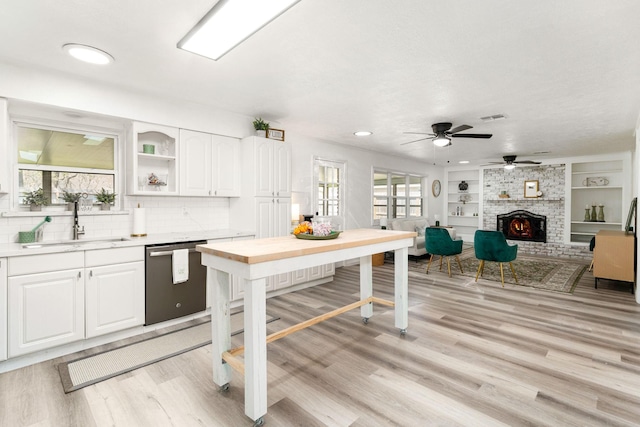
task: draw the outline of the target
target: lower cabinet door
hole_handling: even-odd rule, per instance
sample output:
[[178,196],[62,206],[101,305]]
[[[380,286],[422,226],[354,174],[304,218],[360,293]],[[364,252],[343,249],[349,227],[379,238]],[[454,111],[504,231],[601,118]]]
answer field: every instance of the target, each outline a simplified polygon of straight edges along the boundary
[[86,268],[86,334],[89,338],[144,324],[145,312],[144,261],[96,267]]
[[69,270],[29,275],[9,277],[8,282],[8,349],[9,357],[13,357],[84,339],[84,278],[82,269]]

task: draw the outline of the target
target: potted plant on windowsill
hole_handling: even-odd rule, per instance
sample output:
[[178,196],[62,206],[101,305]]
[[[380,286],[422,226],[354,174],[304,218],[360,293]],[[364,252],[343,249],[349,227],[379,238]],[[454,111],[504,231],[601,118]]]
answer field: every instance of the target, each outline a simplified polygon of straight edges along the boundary
[[75,202],[79,202],[81,195],[81,193],[74,193],[63,190],[62,198],[66,203],[67,201],[67,210],[69,211],[73,211]]
[[43,205],[48,205],[48,200],[46,197],[42,188],[29,192],[25,195],[24,200],[24,204],[30,205],[30,211],[41,211]]
[[99,191],[96,195],[96,199],[101,203],[101,210],[110,210],[111,205],[115,202],[116,193],[111,193],[103,188],[101,188],[100,193]]
[[262,118],[258,117],[260,118],[256,118],[253,122],[254,129],[256,130],[256,134],[257,136],[266,137],[266,132],[268,131],[269,127],[269,123],[265,122]]

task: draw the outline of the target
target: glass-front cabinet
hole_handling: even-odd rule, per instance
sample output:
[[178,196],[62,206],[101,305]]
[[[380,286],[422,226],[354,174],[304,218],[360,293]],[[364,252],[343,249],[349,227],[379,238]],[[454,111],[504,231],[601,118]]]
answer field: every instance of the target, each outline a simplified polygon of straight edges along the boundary
[[131,131],[128,139],[129,143],[127,178],[128,195],[178,195],[178,165],[177,158],[179,139],[179,129],[165,126],[138,122],[134,122],[131,127]]

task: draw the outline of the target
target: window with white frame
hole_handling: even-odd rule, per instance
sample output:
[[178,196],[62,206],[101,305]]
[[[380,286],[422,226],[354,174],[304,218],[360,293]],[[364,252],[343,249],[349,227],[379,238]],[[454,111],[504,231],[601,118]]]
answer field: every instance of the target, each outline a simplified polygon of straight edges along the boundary
[[344,198],[345,176],[345,163],[341,161],[337,161],[315,158],[314,161],[314,182],[316,207],[315,210],[319,216],[330,217],[334,218],[331,222],[340,225],[344,223]]
[[399,218],[423,216],[424,211],[423,200],[423,187],[424,177],[400,172],[395,172],[379,170],[374,170],[373,177],[373,217],[374,223],[382,218]]
[[116,171],[117,135],[80,129],[70,129],[27,123],[15,123],[14,130],[16,151],[17,177],[17,205],[22,204],[27,193],[42,189],[48,205],[62,205],[66,203],[63,197],[67,193],[80,193],[90,200],[95,200],[95,195],[103,189],[111,193],[116,193]]

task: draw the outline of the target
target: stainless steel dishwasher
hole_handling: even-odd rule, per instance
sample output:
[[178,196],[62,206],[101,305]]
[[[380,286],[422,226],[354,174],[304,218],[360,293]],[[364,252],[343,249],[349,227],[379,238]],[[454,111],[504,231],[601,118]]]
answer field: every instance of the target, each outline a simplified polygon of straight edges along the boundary
[[[206,240],[186,242],[146,246],[145,265],[146,269],[145,292],[145,324],[148,325],[192,314],[206,309],[206,267],[201,264],[201,254],[195,250],[195,245],[206,244]],[[188,258],[189,276],[187,281],[177,284],[173,284],[172,265],[173,250],[185,249],[189,250]]]

